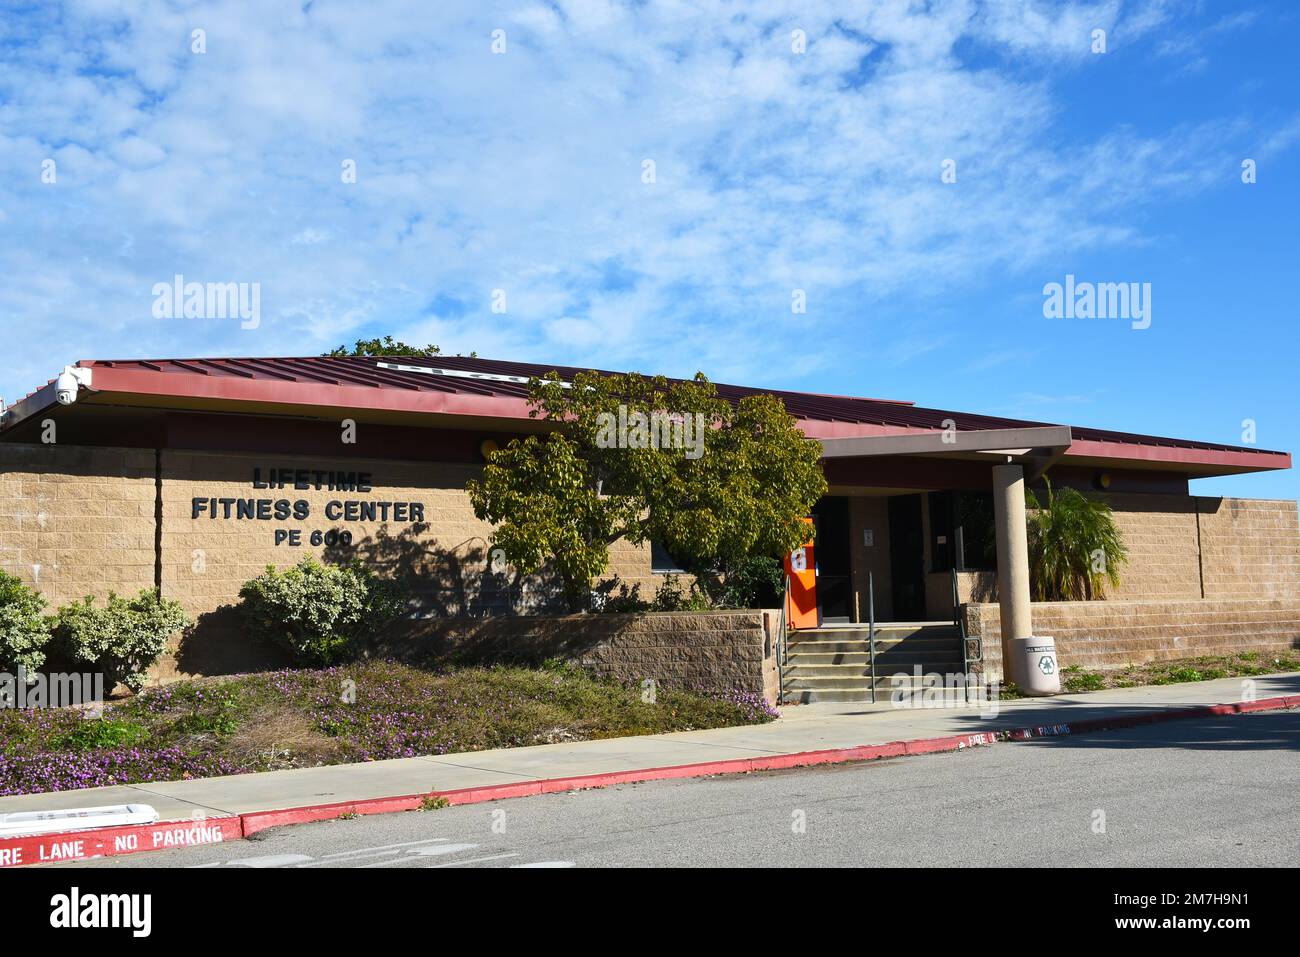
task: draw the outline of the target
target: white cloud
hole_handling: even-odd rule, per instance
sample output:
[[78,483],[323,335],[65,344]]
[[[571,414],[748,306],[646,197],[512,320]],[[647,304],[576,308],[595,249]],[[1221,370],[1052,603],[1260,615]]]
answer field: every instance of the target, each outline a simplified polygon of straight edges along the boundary
[[325,242],[329,239],[329,233],[327,232],[310,228],[306,228],[294,234],[290,241],[294,245],[316,245]]
[[[1246,130],[1225,121],[1145,134],[1120,129],[1083,139],[1062,139],[1052,70],[1076,70],[1093,25],[1112,30],[1112,43],[1136,43],[1167,17],[1162,3],[888,2],[854,5],[764,0],[719,13],[711,3],[432,4],[410,0],[341,4],[81,0],[65,17],[6,27],[21,37],[0,85],[0,206],[11,241],[0,246],[0,319],[9,340],[49,364],[42,327],[57,315],[65,331],[55,363],[107,353],[316,353],[371,327],[487,355],[647,367],[746,379],[834,362],[815,351],[818,335],[852,326],[869,342],[896,334],[873,323],[876,302],[1030,266],[1074,249],[1140,240],[1132,212],[1153,197],[1207,185]],[[179,272],[203,281],[260,281],[264,319],[258,330],[151,320],[149,288]],[[880,354],[900,362],[934,349],[942,337],[920,327]],[[956,51],[963,40],[1000,55],[972,66]],[[58,185],[38,182],[42,157],[59,159]],[[791,315],[791,289],[807,290],[809,313]],[[494,288],[508,291],[508,314],[488,311]],[[492,55],[490,32],[506,29],[509,53]],[[190,53],[191,29],[207,30],[207,53]],[[959,182],[941,184],[940,163],[955,158]],[[807,53],[790,52],[791,29],[807,31]],[[356,160],[357,183],[342,182],[340,163]],[[655,160],[657,182],[641,183],[643,160]],[[1013,64],[1034,63],[1039,80]]]
[[132,168],[144,167],[156,165],[166,157],[165,151],[155,143],[143,139],[137,136],[126,136],[110,147],[111,154],[122,166]]

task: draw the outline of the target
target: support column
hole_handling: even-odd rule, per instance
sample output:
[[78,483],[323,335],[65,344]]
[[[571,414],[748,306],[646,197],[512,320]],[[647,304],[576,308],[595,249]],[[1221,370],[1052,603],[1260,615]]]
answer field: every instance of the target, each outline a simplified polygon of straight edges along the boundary
[[997,565],[1004,681],[1013,681],[1023,687],[1025,682],[1020,670],[1021,663],[1011,649],[1011,640],[1033,637],[1032,629],[1023,468],[1019,465],[1010,463],[993,467],[993,498],[996,535]]

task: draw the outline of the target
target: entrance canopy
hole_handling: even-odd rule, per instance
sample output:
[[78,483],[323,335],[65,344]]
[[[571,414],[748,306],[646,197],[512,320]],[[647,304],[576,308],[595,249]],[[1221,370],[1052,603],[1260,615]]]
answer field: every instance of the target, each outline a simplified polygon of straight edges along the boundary
[[1072,445],[1071,429],[1066,426],[1039,426],[1022,428],[972,430],[958,433],[955,429],[938,432],[870,436],[821,440],[824,459],[855,458],[902,455],[948,457],[959,457],[972,460],[987,459],[992,455],[998,461],[1012,461],[1028,464],[1032,477],[1038,476],[1063,456]]

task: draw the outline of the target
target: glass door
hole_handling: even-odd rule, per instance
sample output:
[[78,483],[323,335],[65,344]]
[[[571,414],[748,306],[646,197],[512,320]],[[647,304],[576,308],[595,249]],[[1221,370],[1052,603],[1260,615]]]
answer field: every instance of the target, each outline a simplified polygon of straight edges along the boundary
[[816,531],[814,555],[817,567],[816,591],[821,623],[848,623],[851,619],[851,558],[848,499],[840,496],[823,497],[812,510]]

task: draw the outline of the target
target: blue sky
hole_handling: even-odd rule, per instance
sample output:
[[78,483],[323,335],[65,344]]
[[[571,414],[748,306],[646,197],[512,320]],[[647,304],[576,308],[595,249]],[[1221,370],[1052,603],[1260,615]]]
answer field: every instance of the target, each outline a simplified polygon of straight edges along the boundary
[[[331,2],[6,2],[0,29],[0,321],[5,334],[0,393],[12,401],[78,358],[315,354],[341,342],[381,334],[489,357],[625,368],[811,391],[913,399],[919,404],[1240,444],[1243,419],[1255,420],[1259,447],[1300,450],[1295,397],[1297,212],[1300,208],[1300,8],[1290,2],[975,2],[523,3]],[[1069,274],[1082,281],[1151,283],[1151,328],[1136,330],[1125,320],[1047,320],[1042,287]],[[189,281],[260,283],[262,322],[154,318],[152,287],[180,273]],[[1199,493],[1297,498],[1300,481],[1291,472],[1196,482]],[[1242,160],[1256,161],[1257,183],[1242,183]],[[807,312],[791,312],[793,290],[804,290]],[[955,160],[956,182],[941,182],[944,160]],[[492,312],[493,290],[505,290],[506,312]],[[1106,52],[1092,52],[1094,31],[1105,30]]]

